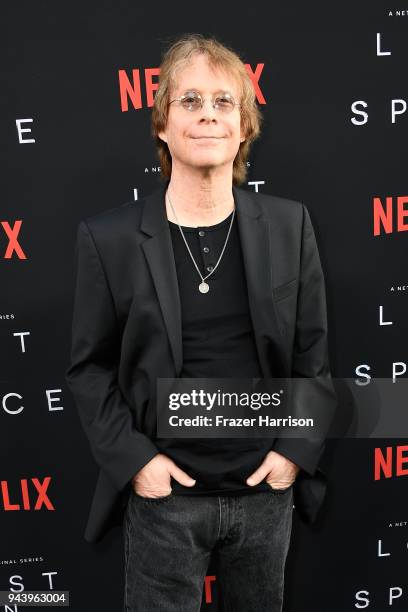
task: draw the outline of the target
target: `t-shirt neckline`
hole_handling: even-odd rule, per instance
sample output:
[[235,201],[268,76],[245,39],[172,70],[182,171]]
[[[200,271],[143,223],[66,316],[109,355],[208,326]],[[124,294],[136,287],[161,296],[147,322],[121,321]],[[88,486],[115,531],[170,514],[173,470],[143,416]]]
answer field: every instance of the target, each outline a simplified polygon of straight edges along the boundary
[[[197,232],[201,230],[206,231],[211,231],[216,230],[231,222],[231,219],[233,212],[232,210],[231,212],[225,219],[218,223],[210,226],[198,226],[194,227],[188,226],[181,226],[182,232]],[[170,227],[174,229],[178,229],[179,227],[177,223],[168,220]]]

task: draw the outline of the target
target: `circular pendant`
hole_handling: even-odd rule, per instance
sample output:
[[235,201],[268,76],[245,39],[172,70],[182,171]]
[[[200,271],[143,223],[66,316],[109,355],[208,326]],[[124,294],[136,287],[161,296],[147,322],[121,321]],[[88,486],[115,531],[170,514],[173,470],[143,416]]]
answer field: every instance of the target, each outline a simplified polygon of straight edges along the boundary
[[207,293],[209,290],[209,285],[204,281],[200,283],[199,287],[199,291],[202,293]]

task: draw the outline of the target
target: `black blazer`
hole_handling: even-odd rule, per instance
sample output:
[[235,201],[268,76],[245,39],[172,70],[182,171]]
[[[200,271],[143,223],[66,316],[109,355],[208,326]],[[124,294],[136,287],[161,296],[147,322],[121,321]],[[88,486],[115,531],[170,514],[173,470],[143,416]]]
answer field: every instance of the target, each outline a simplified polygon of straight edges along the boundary
[[[65,373],[67,383],[72,393],[94,457],[100,469],[84,536],[88,542],[97,542],[112,526],[121,524],[132,477],[159,451],[155,444],[156,419],[155,398],[157,377],[169,378],[178,377],[182,367],[181,313],[175,264],[165,207],[164,193],[168,180],[147,197],[110,209],[81,221],[78,227],[75,254],[76,276],[70,364]],[[232,186],[247,280],[250,310],[260,362],[264,377],[322,377],[326,381],[325,402],[328,411],[336,401],[328,363],[326,306],[324,279],[313,229],[308,211],[303,203],[280,197],[251,192]],[[327,485],[325,474],[317,467],[324,448],[324,440],[277,438],[271,440],[272,448],[291,459],[302,468],[294,484],[294,504],[301,518],[309,524],[314,520],[324,497]]]

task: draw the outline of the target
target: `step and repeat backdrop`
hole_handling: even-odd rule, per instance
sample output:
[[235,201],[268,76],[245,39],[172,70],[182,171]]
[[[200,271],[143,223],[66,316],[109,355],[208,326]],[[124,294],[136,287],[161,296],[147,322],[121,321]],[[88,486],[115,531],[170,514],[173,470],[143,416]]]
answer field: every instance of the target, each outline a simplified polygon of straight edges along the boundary
[[[83,537],[98,472],[64,376],[69,360],[75,270],[74,253],[77,226],[82,219],[149,194],[159,185],[160,169],[154,143],[150,135],[150,118],[163,50],[179,36],[192,31],[217,38],[240,53],[252,80],[264,119],[262,135],[251,150],[245,189],[299,200],[307,205],[314,225],[326,281],[332,378],[347,377],[368,385],[374,378],[405,379],[408,359],[406,314],[408,295],[407,250],[408,211],[407,146],[407,111],[408,4],[363,2],[348,6],[274,2],[268,5],[257,0],[241,7],[219,4],[145,6],[130,2],[24,2],[3,5],[1,25],[1,171],[0,252],[1,286],[0,315],[0,590],[69,590],[71,610],[122,611],[124,572],[123,535],[119,524],[101,542],[91,545]],[[408,466],[408,432],[400,430],[400,438],[330,439],[321,466],[330,479],[328,494],[317,522],[307,527],[294,512],[291,545],[286,566],[284,612],[325,612],[407,610],[408,511],[406,501]],[[203,586],[202,610],[215,611],[221,585],[211,564]],[[340,393],[340,407],[347,407],[348,396]],[[15,611],[21,608],[14,604],[3,609]]]

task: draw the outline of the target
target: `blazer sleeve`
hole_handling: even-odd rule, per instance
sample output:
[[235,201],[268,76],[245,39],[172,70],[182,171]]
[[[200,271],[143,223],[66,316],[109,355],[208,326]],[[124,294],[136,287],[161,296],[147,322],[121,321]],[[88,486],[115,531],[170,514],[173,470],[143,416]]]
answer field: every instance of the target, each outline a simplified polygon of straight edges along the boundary
[[118,369],[120,358],[120,340],[118,324],[112,296],[101,260],[96,247],[93,237],[86,221],[81,221],[78,227],[75,250],[75,289],[72,324],[72,335],[70,363],[65,373],[65,378],[75,400],[81,423],[89,441],[94,458],[99,466],[108,476],[117,489],[121,490],[141,468],[160,451],[147,436],[140,432],[134,425],[132,411],[125,401],[118,384]]
[[[315,235],[307,207],[302,203],[303,213],[301,255],[295,333],[292,360],[291,378],[297,379],[293,382],[293,400],[291,406],[291,413],[308,415],[308,407],[312,407],[312,412],[322,417],[319,431],[314,431],[313,435],[301,434],[299,438],[289,437],[278,437],[271,448],[290,459],[313,477],[325,447],[325,436],[334,415],[337,400],[331,377],[328,353],[328,334],[325,283]],[[309,378],[302,384],[301,378]]]

